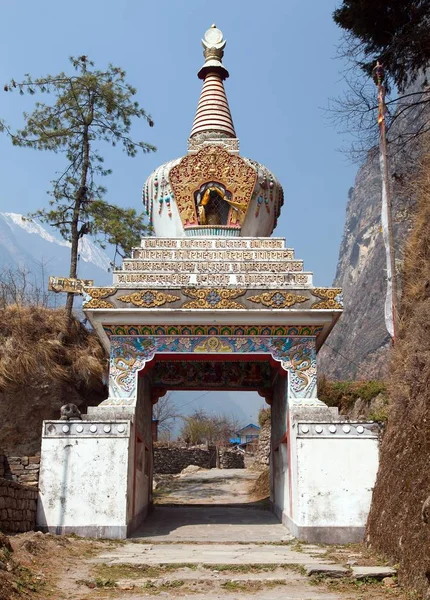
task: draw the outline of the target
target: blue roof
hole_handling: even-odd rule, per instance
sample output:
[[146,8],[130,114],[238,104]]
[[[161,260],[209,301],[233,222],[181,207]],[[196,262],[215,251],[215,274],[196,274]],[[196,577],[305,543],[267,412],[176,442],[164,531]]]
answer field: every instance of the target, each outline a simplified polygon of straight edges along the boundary
[[239,433],[244,430],[249,428],[253,428],[257,430],[260,430],[260,427],[257,425],[251,423],[244,427],[238,430],[237,433]]
[[231,444],[240,444],[241,440],[240,437],[238,438],[230,438],[229,441]]

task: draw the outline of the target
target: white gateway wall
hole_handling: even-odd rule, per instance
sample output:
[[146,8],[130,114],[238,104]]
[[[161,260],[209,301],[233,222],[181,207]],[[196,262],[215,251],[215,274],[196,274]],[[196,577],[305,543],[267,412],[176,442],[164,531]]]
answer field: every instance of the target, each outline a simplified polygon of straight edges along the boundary
[[313,543],[347,543],[360,541],[363,537],[379,463],[379,429],[375,423],[350,423],[332,420],[332,422],[292,422],[289,434],[290,447],[291,489],[288,489],[289,498],[285,494],[282,520],[296,537]]
[[71,533],[89,537],[125,538],[127,534],[127,506],[129,502],[127,484],[130,455],[133,450],[132,422],[124,421],[103,421],[44,421],[43,428],[37,521],[37,525],[43,530],[58,534]]

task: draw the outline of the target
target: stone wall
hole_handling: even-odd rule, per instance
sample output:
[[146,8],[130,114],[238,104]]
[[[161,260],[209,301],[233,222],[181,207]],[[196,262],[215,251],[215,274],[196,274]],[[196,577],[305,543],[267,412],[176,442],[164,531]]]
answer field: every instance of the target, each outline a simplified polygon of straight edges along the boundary
[[222,469],[245,469],[245,454],[235,449],[219,449],[219,467]]
[[27,486],[37,487],[38,483],[40,466],[40,456],[8,457],[0,454],[0,477],[20,483]]
[[211,464],[211,455],[213,451],[197,447],[193,448],[163,447],[154,447],[154,473],[163,474],[173,474],[178,473],[190,465],[196,465],[205,468],[210,468]]
[[186,447],[159,447],[154,447],[154,473],[161,474],[173,474],[178,473],[190,465],[195,465],[207,469],[217,467],[226,469],[231,468],[245,468],[244,459],[244,455],[239,451],[228,448],[217,449],[215,446],[207,448],[197,447],[186,448]]
[[269,418],[262,426],[260,431],[257,450],[255,456],[255,462],[258,464],[265,465],[265,466],[269,465],[270,457],[271,430],[271,422]]
[[37,500],[38,493],[34,487],[29,487],[8,479],[0,478],[0,531],[8,533],[19,533],[29,531],[35,529]]

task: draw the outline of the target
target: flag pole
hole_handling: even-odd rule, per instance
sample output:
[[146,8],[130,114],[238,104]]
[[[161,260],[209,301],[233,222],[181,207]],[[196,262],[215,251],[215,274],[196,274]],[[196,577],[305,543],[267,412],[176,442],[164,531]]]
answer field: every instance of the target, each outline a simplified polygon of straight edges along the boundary
[[397,281],[395,260],[394,237],[393,232],[392,199],[389,174],[385,119],[386,109],[385,99],[386,89],[384,83],[384,71],[383,66],[378,60],[373,70],[373,78],[378,90],[378,118],[380,149],[380,164],[382,184],[382,202],[381,217],[382,231],[386,254],[387,288],[385,306],[385,323],[394,345],[398,327],[397,296]]

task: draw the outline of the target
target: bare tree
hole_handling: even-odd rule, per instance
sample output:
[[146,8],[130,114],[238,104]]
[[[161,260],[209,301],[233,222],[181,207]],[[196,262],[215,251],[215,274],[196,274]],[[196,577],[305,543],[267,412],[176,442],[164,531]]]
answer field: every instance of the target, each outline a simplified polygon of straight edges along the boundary
[[194,444],[203,444],[201,443],[227,445],[231,437],[235,435],[239,428],[239,422],[234,416],[223,414],[209,415],[202,409],[196,409],[193,414],[187,417],[183,417],[184,423],[181,429],[181,436],[187,443]]
[[41,273],[40,278],[24,266],[14,267],[3,267],[0,271],[0,309],[4,309],[8,306],[15,304],[19,306],[34,306],[51,307],[55,306],[56,302],[55,294],[47,291],[45,287],[44,274],[46,263],[42,262],[38,264],[38,269]]
[[180,416],[177,412],[174,400],[171,392],[169,392],[159,399],[158,402],[153,407],[153,419],[158,420],[158,430],[161,437],[170,437],[174,424],[176,418]]
[[[340,133],[345,134],[352,140],[347,148],[341,149],[355,162],[362,162],[367,156],[370,151],[376,151],[379,133],[378,124],[378,112],[377,89],[372,80],[368,78],[359,70],[352,68],[345,73],[347,90],[341,97],[330,99],[326,113],[328,118]],[[410,149],[414,150],[423,135],[430,131],[430,90],[424,74],[413,82],[413,87],[406,88],[402,93],[398,93],[396,89],[388,91],[386,102],[387,111],[385,117],[387,136],[391,155]]]

